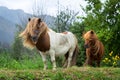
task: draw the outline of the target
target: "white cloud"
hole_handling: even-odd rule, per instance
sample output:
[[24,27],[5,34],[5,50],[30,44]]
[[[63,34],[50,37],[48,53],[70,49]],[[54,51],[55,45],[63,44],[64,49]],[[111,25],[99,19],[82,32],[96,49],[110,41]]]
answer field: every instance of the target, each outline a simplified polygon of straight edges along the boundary
[[[21,9],[28,13],[32,13],[32,8],[36,6],[33,4],[37,3],[38,6],[41,6],[42,5],[46,12],[46,14],[55,15],[57,13],[58,1],[58,0],[0,0],[0,6],[5,6],[9,8],[10,9]],[[64,7],[68,7],[73,10],[78,11],[80,11],[81,13],[80,4],[84,6],[86,5],[86,2],[83,0],[73,0],[75,1],[71,0],[59,0],[60,5],[60,8],[64,6]]]
[[29,13],[32,5],[33,4],[33,0],[0,0],[0,6],[4,6],[10,9],[20,9],[24,10],[24,11]]

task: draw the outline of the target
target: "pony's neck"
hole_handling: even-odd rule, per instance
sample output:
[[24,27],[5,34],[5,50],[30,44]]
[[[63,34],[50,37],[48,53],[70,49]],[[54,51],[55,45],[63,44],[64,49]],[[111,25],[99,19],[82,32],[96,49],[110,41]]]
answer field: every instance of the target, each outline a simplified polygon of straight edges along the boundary
[[38,39],[38,40],[36,44],[37,49],[43,52],[48,51],[50,48],[50,38],[48,32],[48,28],[46,28],[46,30],[42,33],[41,34]]
[[48,31],[48,30],[47,26],[46,28],[40,35],[40,37],[45,37]]

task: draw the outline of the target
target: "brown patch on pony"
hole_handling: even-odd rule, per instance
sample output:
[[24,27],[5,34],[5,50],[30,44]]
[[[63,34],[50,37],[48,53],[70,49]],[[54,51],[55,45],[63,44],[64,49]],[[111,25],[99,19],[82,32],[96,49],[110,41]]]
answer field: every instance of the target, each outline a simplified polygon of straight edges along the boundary
[[85,40],[86,54],[87,59],[86,60],[84,66],[87,65],[93,66],[93,61],[96,61],[98,68],[100,66],[100,62],[103,56],[104,52],[104,47],[101,41],[99,41],[97,36],[95,32],[91,30],[92,31],[89,31],[83,35],[84,40]]
[[47,32],[47,30],[44,30],[46,31],[42,33],[38,39],[38,42],[36,44],[37,49],[43,52],[48,51],[50,48],[50,38]]
[[68,34],[67,30],[66,32],[61,32],[64,34]]

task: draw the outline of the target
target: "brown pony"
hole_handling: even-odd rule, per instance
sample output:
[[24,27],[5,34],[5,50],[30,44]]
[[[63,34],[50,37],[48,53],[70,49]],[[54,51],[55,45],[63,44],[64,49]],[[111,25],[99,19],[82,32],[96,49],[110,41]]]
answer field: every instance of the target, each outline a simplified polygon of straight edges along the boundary
[[84,64],[84,66],[87,65],[93,66],[93,61],[96,61],[98,67],[100,67],[100,63],[102,56],[103,58],[104,51],[104,47],[101,41],[99,41],[97,36],[95,32],[91,30],[87,32],[83,35],[83,37],[85,41],[85,45],[84,45],[86,49],[86,56],[87,58]]

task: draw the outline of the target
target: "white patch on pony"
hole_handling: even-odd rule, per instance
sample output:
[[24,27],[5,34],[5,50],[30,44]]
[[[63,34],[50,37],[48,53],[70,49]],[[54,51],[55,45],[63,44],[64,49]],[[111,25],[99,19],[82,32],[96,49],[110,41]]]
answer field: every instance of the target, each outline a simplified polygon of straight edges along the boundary
[[68,58],[68,62],[67,67],[70,67],[73,54],[77,44],[77,40],[73,33],[69,32],[66,33],[68,34],[58,33],[54,32],[53,30],[49,29],[48,33],[50,38],[50,49],[49,50],[45,52],[41,52],[42,56],[43,56],[44,67],[45,70],[46,68],[46,64],[44,60],[47,60],[45,59],[44,59],[45,57],[43,55],[48,55],[49,54],[51,58],[51,60],[53,64],[53,70],[56,70],[56,67],[55,56],[60,56],[64,55],[68,52],[69,53]]
[[70,47],[72,49],[73,47],[73,51],[75,49],[77,42],[77,41],[74,35],[70,32],[67,33],[69,34],[57,33],[53,31],[51,29],[49,33],[50,39],[50,49],[54,49],[55,51],[56,56],[63,55],[64,55],[68,52],[66,51],[69,51]]

